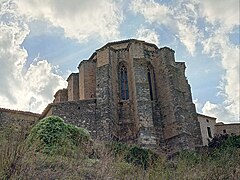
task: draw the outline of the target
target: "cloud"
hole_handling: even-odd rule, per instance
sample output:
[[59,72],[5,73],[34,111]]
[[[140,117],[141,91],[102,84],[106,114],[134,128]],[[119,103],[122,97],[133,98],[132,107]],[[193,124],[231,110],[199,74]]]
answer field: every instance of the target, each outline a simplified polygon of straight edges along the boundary
[[122,13],[117,6],[118,4],[111,0],[80,0],[67,0],[69,1],[61,0],[47,0],[43,1],[35,0],[26,0],[22,1],[18,1],[18,6],[21,13],[26,15],[30,20],[36,19],[49,21],[51,23],[55,26],[63,29],[66,37],[72,38],[77,40],[81,42],[86,41],[90,38],[94,37],[99,38],[105,41],[115,39],[119,37],[119,32],[118,30],[119,26],[123,20],[123,16]]
[[[23,109],[28,109],[29,104],[34,111],[40,111],[51,99],[54,90],[65,85],[65,81],[57,74],[54,67],[45,60],[38,60],[30,65],[27,69],[25,65],[29,53],[22,47],[22,43],[30,32],[29,28],[25,21],[46,23],[48,31],[51,27],[65,33],[65,36],[81,42],[91,39],[97,39],[105,42],[106,41],[116,39],[120,36],[119,28],[124,19],[123,12],[123,1],[105,0],[72,0],[68,1],[60,0],[48,0],[44,1],[34,0],[5,0],[0,2],[0,65],[1,69],[0,74],[1,78],[0,95],[1,106]],[[220,88],[219,93],[225,100],[218,104],[207,101],[204,105],[198,106],[206,113],[212,113],[217,116],[219,120],[226,121],[239,120],[239,45],[234,45],[229,38],[229,33],[239,26],[239,1],[235,0],[223,0],[219,1],[215,0],[190,0],[171,1],[163,4],[163,1],[145,0],[134,0],[129,3],[130,10],[137,16],[143,16],[146,22],[136,31],[136,37],[159,45],[159,39],[158,30],[163,31],[178,39],[180,43],[184,45],[186,49],[191,55],[195,55],[202,48],[204,53],[215,60],[219,60],[219,63],[225,71],[219,84]],[[152,30],[148,26],[154,27]],[[161,37],[161,42],[164,38],[165,37]]]
[[229,111],[224,105],[211,103],[212,102],[207,101],[204,105],[202,109],[203,113],[203,114],[211,116],[216,117],[218,122],[238,122],[235,120],[236,116],[234,116],[234,114]]
[[188,51],[191,55],[194,55],[196,48],[196,44],[200,35],[197,26],[187,22],[182,21],[178,21],[177,23],[178,31],[179,40],[184,44]]
[[144,41],[152,43],[157,45],[158,47],[159,45],[159,36],[155,30],[148,29],[143,27],[140,27],[137,31],[136,35],[137,39],[144,40]]
[[25,65],[28,55],[27,51],[22,47],[22,43],[29,33],[30,31],[26,23],[24,18],[20,16],[16,9],[16,5],[11,1],[3,1],[0,5],[0,65],[1,69],[0,74],[1,77],[0,82],[0,97],[1,107],[17,109],[22,110],[31,110],[35,112],[41,112],[46,105],[52,100],[53,94],[57,89],[66,85],[64,80],[58,75],[54,73],[54,67],[45,60],[36,61],[27,69]]
[[[223,108],[224,110],[219,111],[217,117],[224,122],[225,112],[223,111],[228,111],[228,114],[231,113],[231,117],[235,117],[232,120],[228,119],[230,121],[234,121],[239,120],[239,109],[240,105],[239,102],[240,98],[239,94],[240,90],[239,85],[239,77],[240,71],[239,73],[240,68],[239,63],[239,47],[232,44],[227,36],[227,32],[223,30],[219,30],[214,33],[211,37],[203,41],[204,53],[210,54],[212,57],[216,57],[216,56],[220,58],[222,67],[225,71],[225,72],[222,77],[222,80],[220,84],[221,89],[219,93],[223,96],[225,100],[223,104],[225,105],[223,106],[219,105],[219,107],[214,107],[214,109],[218,109]],[[219,113],[221,112],[224,113],[224,114]]]
[[[239,45],[237,46],[230,42],[229,37],[229,33],[237,26],[239,26],[239,1],[232,0],[228,1],[211,1],[203,0],[200,5],[202,8],[202,16],[205,17],[206,21],[212,25],[212,31],[209,31],[210,35],[208,39],[207,37],[202,43],[203,47],[203,52],[210,55],[215,58],[217,57],[221,59],[222,68],[226,71],[222,77],[220,94],[224,97],[225,101],[221,104],[216,104],[213,106],[211,102],[206,102],[206,103],[203,109],[206,111],[214,111],[217,115],[218,119],[224,121],[233,121],[240,120],[239,110],[240,104],[240,100],[239,91],[240,93],[239,80],[240,69],[239,62]],[[227,114],[230,118],[225,119]],[[208,105],[211,104],[212,106]]]
[[231,28],[236,25],[239,24],[239,5],[240,5],[238,0],[210,0],[212,1],[206,0],[202,0],[200,4],[201,8],[201,12],[202,16],[206,18],[207,21],[213,24],[218,23],[216,22],[221,22],[221,25],[223,25],[228,28]]
[[158,22],[159,24],[163,24],[167,23],[167,24],[169,23],[168,18],[170,10],[167,6],[163,5],[157,3],[153,0],[148,1],[144,0],[133,0],[130,5],[130,9],[137,14],[138,13],[144,15],[144,16],[148,22],[152,23],[154,22]]
[[194,55],[196,50],[196,44],[201,40],[203,35],[199,28],[198,29],[197,22],[199,17],[198,12],[199,11],[197,2],[195,1],[181,1],[178,3],[176,3],[172,12],[173,21],[175,21],[174,24],[176,24],[176,32],[175,32],[179,38],[180,41],[184,44],[188,51],[191,55]]
[[197,11],[197,4],[192,2],[185,1],[177,2],[175,3],[173,8],[168,7],[157,3],[153,0],[148,1],[140,0],[135,0],[131,2],[130,8],[134,13],[138,14],[142,14],[146,20],[150,23],[157,23],[158,25],[162,25],[166,27],[170,30],[168,33],[172,32],[174,36],[178,37],[178,38],[185,46],[190,54],[193,55],[196,49],[196,44],[201,36],[201,34],[198,29],[196,23],[197,25],[197,20],[198,16]]

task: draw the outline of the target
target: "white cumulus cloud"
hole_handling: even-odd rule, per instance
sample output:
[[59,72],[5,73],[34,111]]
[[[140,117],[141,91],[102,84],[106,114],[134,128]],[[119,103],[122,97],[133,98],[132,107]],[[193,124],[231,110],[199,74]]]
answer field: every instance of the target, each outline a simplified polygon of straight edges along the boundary
[[179,38],[180,41],[184,44],[188,51],[191,55],[194,55],[196,50],[196,45],[202,38],[202,34],[200,30],[197,25],[197,21],[199,17],[198,12],[198,4],[194,1],[180,1],[180,3],[176,3],[176,5],[173,9],[172,14],[173,21],[176,26],[176,30],[175,32]]
[[[205,39],[202,43],[203,47],[203,52],[212,56],[213,57],[219,57],[221,60],[222,67],[225,71],[222,77],[221,88],[220,94],[224,96],[225,100],[223,104],[215,104],[214,107],[212,102],[206,102],[203,111],[214,111],[217,115],[218,119],[224,121],[240,121],[240,112],[239,114],[240,100],[240,83],[239,76],[240,72],[239,59],[240,57],[239,46],[232,44],[229,38],[229,34],[235,27],[240,25],[239,18],[239,1],[233,0],[227,0],[215,1],[217,0],[209,1],[205,0],[200,3],[202,10],[202,16],[205,17],[206,21],[211,24],[214,30],[210,32],[210,37]],[[227,114],[232,118],[224,119]]]
[[160,25],[163,25],[171,30],[174,34],[174,36],[178,37],[180,41],[184,44],[190,54],[193,55],[195,52],[197,42],[201,35],[196,25],[198,16],[197,11],[197,4],[193,1],[189,2],[185,1],[176,2],[174,7],[169,7],[165,5],[161,5],[153,0],[148,1],[144,0],[133,0],[130,6],[130,9],[137,14],[142,14],[148,23],[156,23]]
[[239,10],[240,2],[237,0],[201,0],[200,3],[202,16],[205,17],[208,22],[215,23],[221,22],[221,25],[223,25],[227,27],[231,27],[236,25],[239,24]]
[[237,122],[233,120],[237,117],[227,109],[226,109],[225,105],[219,104],[215,104],[208,101],[204,104],[204,105],[202,109],[203,113],[203,114],[211,116],[216,117],[218,122]]
[[147,28],[141,27],[142,28],[138,29],[136,35],[137,39],[144,40],[144,41],[152,43],[157,45],[158,47],[159,45],[159,36],[155,30],[152,30]]
[[[219,106],[221,107],[215,108],[217,107],[212,108],[216,110],[222,109],[221,108],[226,110],[221,110],[218,114],[218,119],[224,121],[225,111],[227,111],[232,114],[233,119],[228,119],[228,121],[234,121],[239,120],[239,116],[240,98],[239,94],[240,90],[239,83],[240,83],[239,76],[240,72],[239,59],[239,47],[235,45],[231,44],[228,37],[227,36],[226,32],[222,31],[217,31],[209,38],[203,41],[204,52],[214,57],[218,56],[221,60],[222,67],[225,71],[225,72],[222,77],[222,80],[220,84],[221,89],[219,93],[224,96],[225,100],[224,102],[224,106],[220,105]],[[213,107],[207,106],[209,108],[208,109]],[[223,114],[219,113],[222,112]]]
[[86,41],[90,38],[94,37],[99,38],[105,41],[111,39],[115,39],[119,37],[119,33],[118,29],[123,19],[122,13],[115,2],[111,0],[72,0],[46,0],[42,1],[36,0],[25,0],[23,1],[18,1],[18,6],[21,13],[26,15],[30,20],[33,19],[45,20],[48,21],[54,25],[63,29],[66,37],[72,38],[77,40],[81,42]]
[[16,4],[11,1],[2,1],[0,5],[0,76],[1,76],[0,83],[0,107],[11,108],[21,110],[29,110],[36,112],[41,112],[44,108],[52,99],[54,92],[59,88],[66,86],[65,82],[62,77],[54,73],[54,67],[45,60],[37,61],[31,64],[29,68],[26,68],[25,65],[28,55],[27,51],[21,46],[24,40],[29,33],[30,32],[24,18],[17,13]]
[[133,0],[131,3],[130,8],[133,12],[143,14],[147,21],[152,22],[150,23],[157,22],[160,24],[164,24],[167,23],[168,25],[169,21],[168,16],[169,16],[170,10],[167,6],[156,3],[154,0]]

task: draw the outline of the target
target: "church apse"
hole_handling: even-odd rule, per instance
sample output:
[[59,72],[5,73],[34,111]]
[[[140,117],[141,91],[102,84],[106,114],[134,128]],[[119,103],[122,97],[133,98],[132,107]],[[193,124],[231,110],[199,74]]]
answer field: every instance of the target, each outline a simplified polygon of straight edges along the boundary
[[[172,152],[182,149],[193,149],[202,143],[198,136],[201,136],[200,127],[197,121],[197,114],[192,100],[190,87],[185,76],[185,64],[180,62],[175,62],[174,53],[172,49],[165,47],[159,49],[156,45],[142,41],[132,39],[128,40],[107,43],[107,44],[94,52],[90,58],[81,62],[79,66],[79,73],[75,74],[74,82],[78,80],[77,87],[78,100],[76,102],[77,105],[69,104],[73,108],[67,108],[66,102],[58,102],[63,99],[70,101],[72,97],[64,98],[60,98],[51,105],[58,111],[51,110],[52,114],[57,115],[59,114],[69,122],[72,122],[77,125],[81,125],[81,117],[89,124],[84,127],[89,127],[96,137],[105,140],[115,140],[130,143],[136,143],[143,147],[155,149],[163,149]],[[70,111],[74,111],[74,117],[71,117]],[[78,113],[82,116],[76,119]],[[64,105],[65,108],[58,108]],[[81,110],[88,110],[86,113]],[[68,92],[70,91],[69,86],[68,84]],[[85,108],[81,107],[81,103]],[[44,113],[49,115],[51,113]]]

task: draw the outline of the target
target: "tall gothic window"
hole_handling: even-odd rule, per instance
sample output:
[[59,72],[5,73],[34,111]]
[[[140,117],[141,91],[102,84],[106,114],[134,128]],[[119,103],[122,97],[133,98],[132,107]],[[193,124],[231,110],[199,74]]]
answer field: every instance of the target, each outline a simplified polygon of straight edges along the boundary
[[127,73],[127,69],[123,64],[120,69],[120,86],[121,100],[125,100],[129,99],[129,95],[128,80]]
[[153,100],[153,92],[152,81],[152,77],[151,70],[148,66],[147,70],[147,74],[149,87],[150,95],[150,99]]

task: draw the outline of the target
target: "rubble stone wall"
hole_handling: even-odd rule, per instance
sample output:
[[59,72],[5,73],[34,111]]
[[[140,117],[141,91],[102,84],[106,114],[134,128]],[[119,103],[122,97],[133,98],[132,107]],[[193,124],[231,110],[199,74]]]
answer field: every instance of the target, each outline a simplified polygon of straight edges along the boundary
[[[170,152],[181,149],[193,149],[197,146],[202,145],[201,133],[196,111],[195,106],[192,101],[191,90],[185,75],[185,64],[181,62],[176,62],[174,56],[174,51],[168,47],[160,48],[153,44],[137,40],[124,40],[126,41],[111,42],[99,49],[87,60],[82,61],[79,66],[79,90],[80,100],[76,104],[66,103],[55,105],[48,112],[66,117],[67,121],[72,122],[78,126],[85,127],[100,138],[106,140],[110,140],[114,139],[126,142],[135,142],[142,146],[157,149],[165,149]],[[123,64],[127,70],[127,75],[129,98],[125,99],[121,99],[120,86],[120,68]],[[91,98],[94,98],[96,102],[92,103]],[[81,112],[82,108],[86,113]],[[81,116],[84,120],[77,117]],[[79,112],[76,108],[80,108]]]

